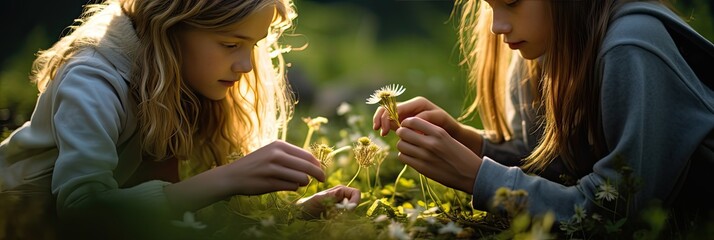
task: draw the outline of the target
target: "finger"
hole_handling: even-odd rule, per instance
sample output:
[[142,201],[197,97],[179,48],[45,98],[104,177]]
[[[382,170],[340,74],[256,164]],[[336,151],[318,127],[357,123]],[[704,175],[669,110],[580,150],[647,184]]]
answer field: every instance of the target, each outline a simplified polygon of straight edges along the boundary
[[341,200],[346,198],[349,202],[358,204],[361,198],[361,195],[359,190],[355,188],[343,186],[344,185],[339,185],[329,189],[330,193],[327,195],[329,195],[333,196],[336,200],[341,201]]
[[279,144],[279,147],[284,150],[285,156],[278,157],[278,162],[283,166],[303,172],[315,177],[318,181],[323,182],[325,178],[325,174],[320,165],[319,161],[311,154],[305,150],[294,145],[281,141],[277,141],[273,144]]
[[300,185],[297,183],[293,181],[289,181],[280,179],[271,179],[269,182],[273,188],[274,190],[270,191],[266,191],[266,192],[285,191],[295,191],[299,189]]
[[430,174],[424,172],[426,168],[427,169],[428,169],[428,165],[423,161],[420,159],[401,152],[399,153],[398,154],[398,159],[403,163],[410,166],[418,172],[423,174],[428,177],[429,175]]
[[421,118],[417,117],[411,117],[403,120],[402,122],[402,126],[425,134],[429,136],[441,136],[443,132],[446,132],[442,128]]
[[415,158],[426,159],[428,162],[428,159],[433,159],[433,157],[431,153],[427,150],[421,147],[403,139],[399,141],[398,142],[396,146],[398,151],[401,153],[411,156]]
[[347,187],[344,188],[347,193],[349,200],[349,202],[355,203],[359,203],[361,198],[361,194],[359,190],[355,188]]
[[389,132],[391,129],[392,121],[389,116],[389,114],[385,111],[384,111],[381,117],[381,130],[380,135],[382,136],[386,136]]
[[300,158],[290,156],[281,159],[280,163],[283,167],[297,171],[303,174],[307,174],[313,177],[319,181],[324,183],[325,178],[325,174],[323,170],[319,167],[307,162]]
[[300,186],[305,186],[309,183],[309,179],[308,175],[303,172],[297,171],[293,169],[285,168],[283,169],[278,171],[276,175],[275,175],[277,179],[280,179],[289,182],[291,182]]
[[373,116],[373,130],[377,130],[381,128],[382,124],[381,122],[381,118],[385,110],[382,106],[378,107]]
[[279,140],[278,140],[273,143],[281,145],[280,146],[280,148],[288,154],[302,159],[318,167],[320,167],[320,162],[309,152],[304,149],[301,148],[289,143]]

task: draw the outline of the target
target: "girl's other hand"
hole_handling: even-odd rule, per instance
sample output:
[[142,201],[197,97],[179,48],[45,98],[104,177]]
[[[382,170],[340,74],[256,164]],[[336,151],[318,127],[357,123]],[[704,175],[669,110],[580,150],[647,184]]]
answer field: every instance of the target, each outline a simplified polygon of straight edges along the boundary
[[[419,96],[397,104],[397,112],[401,121],[410,117],[418,117],[425,120],[446,130],[449,134],[453,136],[460,131],[460,123],[457,121],[445,111],[424,97]],[[376,111],[373,117],[373,130],[380,130],[380,136],[386,136],[390,130],[397,130],[397,125],[392,122],[387,112],[383,107],[379,107]]]
[[400,139],[397,144],[397,148],[399,152],[398,159],[426,176],[445,185],[472,194],[475,178],[483,160],[468,148],[452,137],[442,128],[430,122],[418,117],[411,117],[402,120],[402,127],[396,130],[396,134]]
[[359,204],[361,197],[361,192],[355,188],[339,185],[320,192],[308,197],[300,199],[297,204],[301,206],[306,218],[314,218],[319,217],[326,208],[324,203],[331,202],[342,204],[343,199],[347,199],[347,204],[353,205],[355,206]]
[[230,164],[225,166],[228,173],[228,180],[230,185],[231,183],[234,194],[243,195],[255,195],[286,190],[295,191],[301,186],[308,185],[310,175],[321,182],[325,180],[325,175],[318,160],[311,154],[303,149],[283,141],[278,140],[263,147]]

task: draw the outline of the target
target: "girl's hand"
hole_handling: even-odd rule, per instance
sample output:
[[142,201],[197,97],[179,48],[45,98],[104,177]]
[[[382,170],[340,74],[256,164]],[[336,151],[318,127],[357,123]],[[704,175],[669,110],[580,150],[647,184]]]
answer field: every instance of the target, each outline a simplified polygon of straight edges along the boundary
[[283,141],[275,141],[249,154],[242,158],[224,166],[228,176],[227,180],[233,190],[233,194],[242,195],[255,195],[279,191],[288,190],[295,191],[301,186],[308,185],[310,175],[321,182],[326,178],[318,160],[310,153],[298,147]]
[[477,155],[468,148],[452,137],[442,128],[424,119],[417,117],[410,117],[402,121],[402,127],[396,130],[396,134],[400,137],[400,141],[397,143],[398,155],[399,160],[415,169],[424,175],[447,186],[469,193],[472,193],[475,180],[482,161]]
[[361,194],[359,190],[355,188],[339,185],[320,192],[308,197],[301,199],[296,203],[301,206],[306,218],[314,218],[319,217],[326,208],[324,204],[326,202],[342,203],[342,199],[347,199],[350,204],[358,205],[361,198]]
[[[419,96],[404,102],[397,104],[397,112],[401,121],[410,117],[418,117],[425,120],[446,130],[450,135],[455,136],[460,130],[461,126],[459,122],[457,121],[444,110],[423,97]],[[373,130],[381,130],[380,133],[382,136],[386,136],[390,130],[396,130],[397,126],[389,117],[389,115],[385,109],[380,106],[376,111],[373,117]]]

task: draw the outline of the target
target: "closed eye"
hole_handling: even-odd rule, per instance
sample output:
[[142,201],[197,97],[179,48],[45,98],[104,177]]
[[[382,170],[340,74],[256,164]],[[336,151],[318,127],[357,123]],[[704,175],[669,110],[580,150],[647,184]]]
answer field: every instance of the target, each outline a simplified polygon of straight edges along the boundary
[[239,46],[239,44],[233,43],[222,43],[223,44],[220,44],[226,48],[231,48],[229,49],[238,48]]

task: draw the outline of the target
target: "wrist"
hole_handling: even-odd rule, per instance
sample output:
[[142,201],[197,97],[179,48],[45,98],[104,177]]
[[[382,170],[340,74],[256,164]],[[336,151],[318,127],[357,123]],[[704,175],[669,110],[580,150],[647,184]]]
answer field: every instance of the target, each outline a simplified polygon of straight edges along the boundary
[[467,125],[463,124],[459,124],[459,126],[452,137],[470,149],[474,153],[481,158],[483,155],[482,153],[484,140],[482,133],[482,131]]

